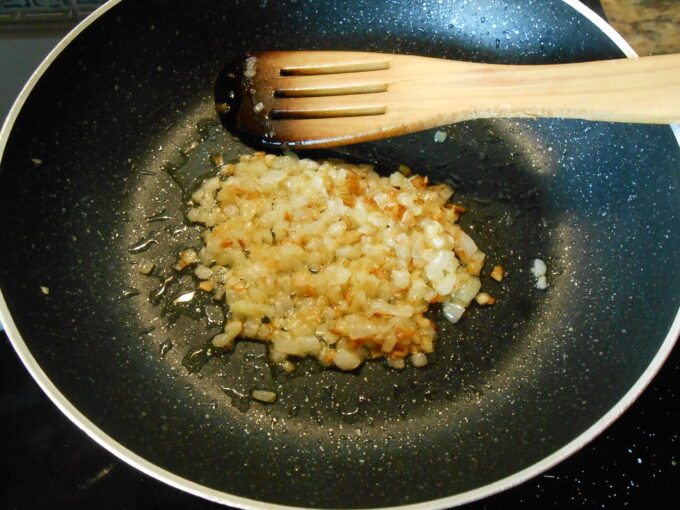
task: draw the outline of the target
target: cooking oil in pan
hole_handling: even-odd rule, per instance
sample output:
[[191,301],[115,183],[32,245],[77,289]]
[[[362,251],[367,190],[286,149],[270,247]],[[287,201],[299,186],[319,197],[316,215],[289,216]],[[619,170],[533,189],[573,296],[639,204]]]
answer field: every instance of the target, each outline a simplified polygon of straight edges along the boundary
[[254,151],[228,133],[221,125],[216,118],[207,118],[198,122],[196,129],[197,137],[193,140],[183,149],[179,151],[179,155],[165,166],[164,170],[169,174],[182,190],[182,196],[184,203],[188,202],[193,191],[197,189],[204,179],[215,174],[216,168],[222,163],[237,159],[239,155],[251,153]]

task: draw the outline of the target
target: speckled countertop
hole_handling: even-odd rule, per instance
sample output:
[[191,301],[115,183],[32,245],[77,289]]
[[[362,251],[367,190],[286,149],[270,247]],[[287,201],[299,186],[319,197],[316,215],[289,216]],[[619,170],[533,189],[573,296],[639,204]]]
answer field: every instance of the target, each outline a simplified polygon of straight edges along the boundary
[[610,23],[633,47],[639,55],[662,54],[680,52],[680,0],[601,0]]

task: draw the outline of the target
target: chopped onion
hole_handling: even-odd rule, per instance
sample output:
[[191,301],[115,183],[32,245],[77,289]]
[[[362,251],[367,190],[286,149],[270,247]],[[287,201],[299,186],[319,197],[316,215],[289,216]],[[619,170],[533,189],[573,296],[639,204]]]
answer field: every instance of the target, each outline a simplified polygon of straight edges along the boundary
[[480,305],[483,306],[487,305],[491,305],[495,303],[495,298],[492,297],[492,296],[485,292],[481,292],[475,297],[475,301]]
[[345,349],[339,349],[335,354],[333,361],[336,366],[342,370],[351,370],[357,368],[361,362],[361,358],[353,352]]
[[418,368],[426,366],[428,362],[426,355],[422,352],[418,352],[413,354],[410,357],[410,361],[413,366]]
[[224,333],[216,335],[212,340],[212,344],[216,347],[227,347],[232,345],[234,339],[241,333],[243,328],[243,324],[239,321],[232,321],[226,324],[224,329]]
[[500,282],[504,277],[505,272],[503,267],[499,265],[495,265],[493,269],[490,274],[491,278],[492,278],[497,281]]
[[405,289],[409,287],[410,283],[410,272],[403,270],[392,270],[391,275],[392,279],[392,283],[399,289]]
[[405,368],[405,360],[402,358],[392,359],[394,358],[388,358],[387,363],[387,365],[391,368],[397,369],[400,370]]
[[150,274],[153,270],[155,266],[153,262],[146,260],[139,262],[139,273],[145,275],[146,275]]
[[442,309],[444,315],[447,320],[452,323],[457,323],[465,312],[465,308],[458,304],[450,301],[443,304]]
[[546,276],[547,269],[546,265],[544,261],[540,259],[535,259],[532,266],[531,271],[533,275],[537,278],[536,287],[540,290],[545,290],[548,286]]
[[456,282],[456,278],[454,273],[450,273],[434,285],[434,287],[438,294],[444,296],[449,295],[452,291]]
[[256,73],[257,57],[251,56],[245,59],[245,68],[243,72],[244,77],[251,79],[255,77]]
[[[286,371],[294,368],[292,357],[314,356],[320,364],[353,371],[366,359],[388,357],[393,368],[404,368],[407,356],[422,352],[409,360],[415,367],[428,360],[423,353],[432,352],[437,328],[423,316],[432,302],[451,300],[447,315],[455,321],[479,291],[479,275],[485,256],[456,223],[460,210],[445,204],[454,191],[447,184],[429,185],[426,177],[412,174],[404,167],[388,178],[379,176],[370,166],[331,161],[301,160],[288,150],[282,157],[260,152],[240,157],[238,162],[224,164],[225,158],[214,160],[220,167],[220,176],[207,179],[193,195],[188,218],[207,227],[202,233],[203,247],[182,251],[177,270],[190,266],[200,282],[197,292],[212,292],[215,299],[223,300],[231,315],[223,333],[214,338],[213,344],[230,348],[236,336],[269,342],[269,357]],[[254,74],[255,60],[247,64]],[[180,296],[179,303],[190,299]]]
[[281,361],[280,365],[282,369],[288,373],[292,373],[295,370],[296,366],[294,363],[288,360],[286,360],[282,362]]
[[275,402],[277,398],[277,394],[273,392],[265,390],[253,390],[251,393],[252,398],[259,401],[266,403],[271,403]]
[[459,288],[450,295],[465,306],[468,306],[469,304],[479,292],[481,285],[480,280],[475,277],[464,275],[460,275],[465,278]]
[[204,280],[205,280],[211,277],[213,273],[213,271],[204,265],[202,264],[198,264],[195,270],[195,274],[199,279]]
[[546,265],[544,261],[540,259],[535,259],[532,266],[531,270],[534,276],[538,277],[543,276],[546,274],[547,269]]

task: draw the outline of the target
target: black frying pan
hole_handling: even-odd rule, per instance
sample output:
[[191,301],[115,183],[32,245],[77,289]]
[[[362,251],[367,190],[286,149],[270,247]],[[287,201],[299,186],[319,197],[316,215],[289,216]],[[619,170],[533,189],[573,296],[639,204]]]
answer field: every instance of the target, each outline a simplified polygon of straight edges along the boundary
[[[189,12],[181,1],[109,2],[108,11],[80,30],[41,70],[17,103],[1,135],[0,218],[3,230],[2,317],[15,347],[35,378],[64,412],[109,450],[149,474],[195,494],[241,507],[274,505],[373,507],[426,502],[426,507],[444,507],[475,499],[518,483],[558,462],[597,434],[630,404],[664,361],[677,335],[680,289],[677,185],[680,154],[675,133],[668,127],[553,120],[502,120],[469,122],[448,127],[446,143],[433,143],[433,131],[312,155],[375,163],[382,172],[401,164],[457,187],[459,202],[471,209],[463,220],[492,262],[504,265],[509,274],[501,285],[485,280],[499,302],[490,309],[472,308],[456,327],[442,323],[436,352],[426,369],[396,372],[372,362],[353,374],[321,369],[307,360],[291,378],[269,368],[262,344],[242,342],[233,353],[219,355],[204,348],[219,326],[221,311],[207,299],[174,306],[171,299],[196,283],[169,268],[180,249],[198,244],[197,228],[183,220],[183,199],[210,169],[209,155],[220,152],[232,157],[247,149],[222,129],[213,111],[212,79],[223,63],[248,49],[343,49],[408,53],[475,61],[537,64],[623,57],[623,52],[602,29],[562,0],[529,4],[519,1],[436,2],[388,1],[310,2],[196,1]],[[537,291],[528,267],[536,256],[548,262],[550,289]],[[255,387],[273,389],[280,399],[268,407],[241,397]],[[138,274],[141,259],[157,264],[151,277]]]

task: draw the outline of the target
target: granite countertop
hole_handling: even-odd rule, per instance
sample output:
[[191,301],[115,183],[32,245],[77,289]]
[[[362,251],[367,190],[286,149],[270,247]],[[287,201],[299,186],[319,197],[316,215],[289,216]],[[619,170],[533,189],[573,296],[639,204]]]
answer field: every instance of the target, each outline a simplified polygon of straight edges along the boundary
[[680,0],[601,0],[610,23],[631,45],[640,56],[655,54],[680,53]]

